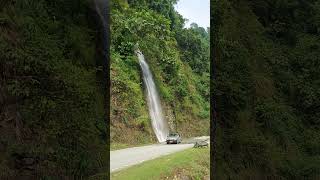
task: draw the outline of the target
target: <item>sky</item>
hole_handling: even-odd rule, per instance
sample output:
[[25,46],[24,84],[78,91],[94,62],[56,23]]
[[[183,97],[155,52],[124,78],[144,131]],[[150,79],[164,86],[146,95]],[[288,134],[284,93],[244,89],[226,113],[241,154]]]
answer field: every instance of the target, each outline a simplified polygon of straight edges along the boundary
[[210,27],[210,0],[179,0],[177,4],[176,3],[175,8],[184,18],[189,20],[190,21],[186,22],[186,27],[189,27],[192,22],[194,22],[198,24],[200,26],[206,28],[206,27]]

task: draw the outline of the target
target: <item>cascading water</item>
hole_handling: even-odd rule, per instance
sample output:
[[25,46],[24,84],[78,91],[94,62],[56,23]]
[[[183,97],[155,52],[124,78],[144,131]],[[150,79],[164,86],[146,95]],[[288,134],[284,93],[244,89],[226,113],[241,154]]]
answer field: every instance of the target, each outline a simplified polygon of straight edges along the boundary
[[109,37],[108,36],[109,32],[108,31],[108,15],[109,7],[108,0],[94,0],[94,4],[96,12],[100,19],[100,22],[102,26],[102,36],[103,50],[104,56],[107,60],[107,56],[108,48],[109,48],[107,42]]
[[165,120],[162,113],[162,109],[159,96],[154,82],[152,74],[146,61],[145,60],[144,55],[138,50],[137,49],[136,53],[138,57],[139,61],[143,74],[143,79],[146,87],[148,104],[150,117],[151,117],[152,125],[154,131],[159,142],[163,142],[167,139],[166,138],[169,133],[167,122]]

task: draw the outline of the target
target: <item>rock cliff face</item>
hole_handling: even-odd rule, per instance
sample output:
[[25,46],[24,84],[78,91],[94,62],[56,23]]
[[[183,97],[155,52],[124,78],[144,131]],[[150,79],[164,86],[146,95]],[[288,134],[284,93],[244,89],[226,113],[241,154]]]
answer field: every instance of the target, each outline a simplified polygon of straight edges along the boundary
[[[172,132],[176,132],[177,131],[176,127],[177,129],[176,124],[176,118],[174,114],[173,108],[169,105],[165,105],[163,106],[164,108],[165,117],[168,123],[170,131]],[[165,104],[164,102],[163,104]]]

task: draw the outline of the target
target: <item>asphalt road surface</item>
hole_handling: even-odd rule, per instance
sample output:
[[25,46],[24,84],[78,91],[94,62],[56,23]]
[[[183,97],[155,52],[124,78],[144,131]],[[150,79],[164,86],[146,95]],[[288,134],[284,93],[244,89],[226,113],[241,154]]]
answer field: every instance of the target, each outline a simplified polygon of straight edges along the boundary
[[168,145],[164,143],[144,146],[138,147],[128,148],[114,151],[110,151],[110,172],[114,172],[128,167],[134,165],[141,163],[145,161],[160,157],[169,154],[184,150],[193,147],[196,141],[207,140],[209,141],[209,136],[201,136],[203,137],[192,138],[188,138],[190,139],[183,140],[181,144],[170,144]]

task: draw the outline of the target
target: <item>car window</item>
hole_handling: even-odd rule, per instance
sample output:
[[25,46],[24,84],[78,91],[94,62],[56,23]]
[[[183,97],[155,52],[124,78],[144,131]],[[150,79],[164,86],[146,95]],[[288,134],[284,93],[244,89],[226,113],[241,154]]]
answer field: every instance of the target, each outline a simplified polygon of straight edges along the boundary
[[167,136],[172,137],[180,137],[180,135],[176,133],[171,133]]

